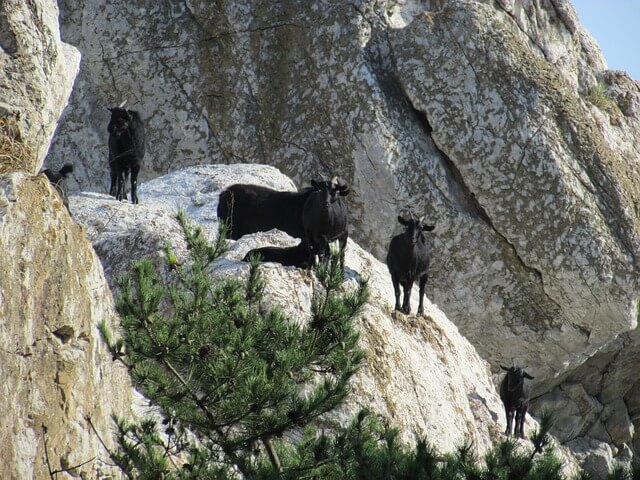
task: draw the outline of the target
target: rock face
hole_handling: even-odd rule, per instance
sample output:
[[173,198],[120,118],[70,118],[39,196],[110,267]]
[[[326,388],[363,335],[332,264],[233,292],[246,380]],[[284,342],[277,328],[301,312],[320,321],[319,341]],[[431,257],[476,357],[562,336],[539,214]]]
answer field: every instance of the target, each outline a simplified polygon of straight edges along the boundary
[[[514,356],[548,380],[566,371],[566,362],[578,365],[616,334],[635,327],[637,314],[640,242],[640,222],[634,207],[640,193],[625,159],[621,159],[602,138],[587,104],[573,94],[568,84],[542,56],[531,55],[527,37],[515,27],[510,17],[481,4],[449,7],[435,14],[424,14],[392,38],[403,85],[416,108],[422,112],[432,129],[431,135],[457,171],[470,204],[476,208],[475,239],[482,254],[450,252],[457,261],[477,262],[480,256],[487,271],[472,271],[473,267],[453,268],[477,275],[475,280],[468,276],[454,289],[450,282],[437,283],[434,297],[449,306],[448,311],[471,338],[482,338],[481,352],[494,364]],[[469,312],[466,303],[460,302],[460,309],[455,309],[456,298],[484,284],[482,312]],[[456,235],[471,235],[473,230],[462,223]],[[445,241],[448,252],[457,249],[458,242]],[[502,346],[506,329],[511,330],[508,347]],[[541,381],[538,391],[549,387]],[[631,167],[640,173],[640,163]]]
[[[345,420],[365,405],[390,419],[403,429],[405,440],[412,440],[414,432],[424,433],[440,451],[448,452],[469,438],[481,452],[491,445],[505,425],[503,409],[492,382],[488,366],[437,307],[427,301],[425,317],[399,315],[392,319],[393,291],[386,267],[350,240],[345,258],[348,282],[354,282],[357,275],[369,277],[370,301],[358,322],[363,346],[367,352],[367,360],[354,382],[354,392],[347,406],[338,413],[338,418]],[[182,209],[212,237],[217,233],[216,203],[219,192],[231,183],[254,183],[284,190],[295,190],[293,183],[272,167],[253,165],[214,165],[188,168],[140,185],[141,205],[120,203],[105,195],[87,193],[70,197],[70,205],[76,219],[85,226],[111,282],[127,270],[131,261],[148,255],[160,262],[165,242],[170,242],[179,256],[185,254],[185,246],[175,216],[177,209]],[[294,318],[309,318],[314,279],[308,271],[267,262],[262,268],[267,285],[266,296]],[[243,237],[232,243],[230,250],[215,266],[214,275],[246,276],[249,265],[240,261],[250,249],[268,245],[292,245],[298,241],[276,230]],[[531,421],[526,428],[533,429]]]
[[[34,153],[33,164],[20,166],[23,170],[35,173],[40,167],[46,155],[59,117],[68,100],[74,80],[78,72],[80,57],[78,50],[60,40],[57,3],[53,0],[44,0],[29,2],[18,0],[5,0],[0,5],[0,98],[0,119],[16,124],[21,140],[31,146]],[[0,174],[12,170],[3,163]]]
[[[551,394],[569,406],[562,433],[587,439],[579,448],[600,440],[608,423],[625,438],[638,409],[631,404],[636,387],[616,382],[629,377],[638,347],[632,331],[637,324],[640,269],[640,148],[640,87],[624,73],[608,71],[596,44],[580,26],[571,4],[565,0],[442,1],[430,0],[340,2],[321,6],[314,2],[206,2],[191,0],[174,5],[151,3],[141,6],[119,0],[105,4],[60,1],[62,38],[79,47],[85,58],[66,117],[51,148],[47,162],[58,165],[68,158],[82,158],[70,187],[105,192],[108,182],[105,105],[119,104],[125,97],[146,118],[149,146],[142,178],[148,179],[186,165],[239,162],[266,163],[279,167],[300,186],[316,175],[338,173],[351,183],[352,237],[379,258],[383,258],[388,240],[399,227],[392,221],[408,204],[435,224],[431,278],[427,292],[495,370],[514,359],[536,376],[535,395]],[[612,399],[624,396],[628,414]],[[630,355],[617,355],[623,344]]]
[[112,326],[116,323],[113,302],[101,265],[81,227],[73,222],[55,191],[43,175],[33,177],[18,173],[0,177],[0,265],[0,374],[3,384],[3,420],[0,424],[0,442],[3,446],[0,478],[50,478],[46,460],[48,454],[52,471],[83,465],[70,473],[87,478],[102,478],[114,473],[110,467],[111,461],[88,422],[88,417],[107,444],[111,445],[112,413],[128,414],[132,401],[128,373],[111,359],[105,348],[97,328],[98,322],[103,321]]

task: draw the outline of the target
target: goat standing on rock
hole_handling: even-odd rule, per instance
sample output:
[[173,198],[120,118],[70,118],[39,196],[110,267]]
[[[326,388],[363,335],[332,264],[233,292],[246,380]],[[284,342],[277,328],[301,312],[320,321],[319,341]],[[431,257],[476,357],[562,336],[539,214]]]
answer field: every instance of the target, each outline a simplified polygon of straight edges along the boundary
[[109,139],[109,161],[111,182],[110,189],[110,194],[120,200],[126,197],[125,186],[125,180],[131,172],[131,203],[138,204],[137,189],[137,178],[145,152],[145,139],[143,122],[138,112],[122,108],[125,102],[118,107],[108,108],[111,113],[111,118],[108,125]]
[[507,372],[500,385],[500,396],[505,408],[506,420],[507,424],[505,434],[510,437],[512,424],[515,414],[515,424],[513,434],[520,438],[524,438],[524,423],[529,404],[530,391],[530,387],[524,380],[534,378],[521,368],[516,367],[514,362],[513,366],[509,368],[502,366],[500,367]]
[[350,193],[347,185],[339,183],[337,177],[333,177],[331,181],[311,182],[314,190],[310,195],[304,206],[302,218],[304,228],[305,238],[314,255],[328,256],[330,243],[335,240],[339,240],[341,251],[344,253],[348,237],[348,221],[347,208],[342,198]]
[[[430,258],[428,245],[424,232],[434,230],[435,226],[423,224],[424,216],[419,219],[415,218],[410,210],[410,219],[405,219],[401,216],[397,217],[399,222],[406,227],[404,232],[392,238],[390,243],[386,260],[393,284],[395,297],[395,310],[400,310],[406,314],[410,314],[410,297],[413,283],[419,279],[419,301],[418,314],[423,314],[423,299],[427,282]],[[402,307],[400,305],[400,284],[404,290],[404,297]]]
[[299,192],[277,191],[263,186],[246,184],[234,184],[220,193],[217,214],[221,222],[226,223],[229,229],[228,234],[229,238],[236,240],[244,235],[269,230],[276,228],[294,237],[304,239],[304,231],[302,221],[302,211],[307,200],[314,190],[310,187],[306,188]]

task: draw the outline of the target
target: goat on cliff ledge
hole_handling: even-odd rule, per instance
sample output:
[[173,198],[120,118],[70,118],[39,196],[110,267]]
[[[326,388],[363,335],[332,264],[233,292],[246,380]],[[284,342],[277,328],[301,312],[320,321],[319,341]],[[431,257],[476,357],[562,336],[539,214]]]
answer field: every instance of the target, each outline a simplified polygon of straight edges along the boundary
[[335,240],[339,240],[341,252],[343,257],[348,237],[348,219],[347,208],[342,198],[350,193],[347,185],[339,182],[335,176],[329,181],[324,180],[319,182],[310,181],[314,189],[304,206],[302,217],[304,228],[305,238],[314,255],[325,257],[329,256],[329,244]]
[[528,374],[524,369],[517,367],[514,362],[513,366],[508,368],[501,365],[501,368],[507,372],[500,385],[500,397],[504,405],[507,423],[505,433],[509,437],[511,434],[512,423],[515,415],[515,422],[513,435],[524,439],[524,423],[529,404],[530,390],[530,386],[525,383],[525,379],[533,379],[534,377]]
[[110,194],[118,200],[122,200],[126,197],[125,186],[125,180],[131,172],[131,202],[135,204],[139,203],[137,193],[137,179],[145,152],[145,139],[143,122],[138,112],[122,108],[125,102],[118,107],[108,108],[111,113],[111,118],[107,128],[109,133],[109,162],[111,182],[110,189]]
[[68,212],[70,213],[69,206],[68,195],[65,180],[69,174],[73,172],[73,165],[70,163],[66,163],[61,169],[56,172],[50,169],[46,168],[41,171],[48,179],[52,186],[55,188]]
[[[390,243],[386,260],[393,284],[395,297],[395,310],[400,310],[406,314],[410,314],[410,297],[413,283],[419,279],[419,299],[418,314],[424,314],[423,300],[427,281],[430,260],[428,244],[424,232],[434,230],[435,226],[423,224],[424,216],[417,220],[410,210],[410,218],[406,219],[401,216],[397,217],[398,221],[406,227],[404,232],[392,238]],[[404,297],[402,307],[400,305],[400,284],[404,290]]]

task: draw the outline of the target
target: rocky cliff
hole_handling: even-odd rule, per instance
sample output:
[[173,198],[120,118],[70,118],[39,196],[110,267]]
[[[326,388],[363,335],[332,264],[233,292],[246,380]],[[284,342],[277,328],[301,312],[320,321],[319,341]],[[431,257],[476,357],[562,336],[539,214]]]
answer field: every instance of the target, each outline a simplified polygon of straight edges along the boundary
[[[34,2],[25,2],[18,0],[5,0],[0,5],[0,92],[0,119],[2,124],[8,123],[16,128],[14,134],[33,150],[32,161],[16,166],[23,170],[33,173],[39,169],[47,153],[58,120],[68,100],[80,64],[80,53],[75,47],[61,41],[58,22],[58,8],[55,0],[45,0]],[[1,174],[12,170],[3,160]]]
[[72,220],[57,194],[43,175],[32,176],[41,166],[59,117],[67,101],[81,56],[76,49],[60,41],[57,4],[52,1],[25,2],[8,0],[0,3],[0,169],[0,345],[0,373],[3,396],[3,419],[0,423],[0,441],[3,447],[0,463],[0,478],[49,478],[67,476],[102,478],[114,474],[107,452],[89,423],[102,435],[107,446],[111,446],[112,413],[128,414],[132,406],[131,386],[127,373],[112,362],[99,336],[96,326],[101,319],[113,326],[117,323],[112,297],[99,260],[80,226]]
[[50,167],[72,160],[77,167],[70,188],[105,192],[108,180],[105,107],[126,100],[147,119],[148,153],[142,178],[152,178],[188,165],[241,162],[274,164],[300,185],[319,174],[338,173],[350,182],[355,194],[350,196],[354,239],[380,259],[396,226],[392,220],[408,204],[436,223],[429,296],[493,367],[514,359],[535,373],[536,408],[552,404],[564,415],[558,425],[558,435],[588,458],[628,460],[640,447],[634,428],[640,420],[637,396],[640,389],[632,373],[640,352],[636,329],[638,311],[640,228],[639,156],[640,87],[622,72],[611,72],[567,0],[442,1],[262,2],[257,1],[157,3],[59,1],[62,43],[55,22],[56,4],[45,1],[3,3],[0,9],[1,80],[0,116],[18,125],[17,139],[26,140],[36,153],[22,170],[37,171],[77,68],[78,54],[68,43],[82,51],[83,60],[70,103],[46,160]]
[[[478,451],[484,451],[498,438],[505,424],[502,405],[497,395],[487,364],[457,329],[435,305],[427,302],[425,317],[392,315],[393,290],[386,266],[349,240],[345,262],[347,281],[355,282],[357,275],[369,278],[370,301],[357,322],[367,359],[353,383],[353,392],[347,404],[335,415],[345,422],[365,405],[390,419],[403,430],[403,439],[411,442],[414,432],[425,434],[441,452],[450,451],[466,440],[472,440]],[[118,202],[105,194],[85,193],[70,198],[70,205],[76,220],[85,227],[113,287],[116,279],[127,271],[132,261],[149,256],[160,266],[164,255],[164,245],[170,241],[179,257],[186,253],[185,243],[175,216],[181,209],[213,238],[217,235],[218,222],[215,214],[219,192],[233,183],[259,184],[282,190],[295,190],[293,183],[274,168],[260,165],[212,165],[187,168],[140,185],[141,204],[137,206]],[[313,276],[309,271],[267,262],[262,268],[267,285],[266,296],[269,302],[280,305],[286,313],[298,321],[310,318]],[[268,245],[288,246],[298,241],[276,230],[243,237],[231,242],[230,251],[213,267],[213,276],[231,275],[242,279],[248,272],[248,264],[240,261],[250,249]],[[412,302],[417,306],[417,295]]]
[[[188,1],[178,5],[134,5],[119,1],[104,5],[60,1],[63,38],[79,47],[85,58],[67,116],[59,130],[48,161],[53,164],[81,151],[82,162],[71,185],[100,192],[106,191],[106,106],[128,99],[147,121],[149,148],[143,179],[202,162],[255,162],[276,165],[299,185],[320,174],[339,173],[352,184],[355,195],[349,196],[354,238],[380,258],[396,226],[392,220],[408,204],[437,224],[429,295],[492,365],[516,360],[534,371],[536,396],[551,391],[567,400],[562,386],[595,361],[602,377],[624,366],[604,361],[621,343],[614,338],[637,327],[640,268],[640,159],[638,147],[640,90],[637,83],[621,72],[609,72],[596,44],[581,26],[569,1],[415,1],[399,2],[215,2]],[[588,397],[605,408],[611,395],[590,386]],[[611,386],[606,389],[627,398],[635,388],[625,385]]]
[[50,478],[51,472],[71,469],[71,474],[98,478],[112,473],[111,462],[91,424],[110,447],[113,413],[129,415],[132,404],[132,391],[127,372],[112,361],[99,335],[97,325],[101,320],[112,326],[118,325],[112,297],[99,260],[81,227],[72,220],[55,191],[43,175],[33,176],[18,173],[0,176],[0,271],[0,374],[3,384],[3,420],[0,424],[0,441],[3,445],[0,478]]

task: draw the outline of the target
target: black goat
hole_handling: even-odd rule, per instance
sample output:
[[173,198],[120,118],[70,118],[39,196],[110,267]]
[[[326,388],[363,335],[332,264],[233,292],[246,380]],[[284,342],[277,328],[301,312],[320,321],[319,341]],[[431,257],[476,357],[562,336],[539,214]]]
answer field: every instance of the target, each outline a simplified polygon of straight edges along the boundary
[[341,250],[343,255],[348,237],[348,221],[347,208],[342,198],[349,194],[348,186],[338,183],[337,177],[333,177],[332,181],[310,182],[314,189],[304,206],[302,217],[304,228],[305,238],[314,255],[327,256],[329,252],[329,243],[335,240],[339,240]]
[[515,424],[513,434],[520,438],[524,438],[524,426],[525,418],[529,405],[530,389],[529,385],[525,383],[524,379],[532,379],[534,378],[521,368],[516,367],[514,362],[512,367],[508,368],[503,366],[500,367],[507,372],[500,385],[500,397],[504,405],[507,424],[505,434],[510,437],[511,433],[512,424],[515,414]]
[[266,247],[250,250],[243,259],[244,263],[248,261],[250,256],[255,255],[259,255],[262,262],[274,262],[282,264],[284,266],[293,266],[306,269],[310,268],[313,263],[313,255],[305,240],[302,240],[297,246],[283,248],[275,247]]
[[302,218],[303,206],[314,189],[307,187],[299,192],[277,191],[263,186],[246,184],[234,184],[220,193],[217,214],[221,222],[225,222],[229,228],[228,237],[236,240],[244,235],[261,231],[266,231],[276,228],[294,237],[304,239],[304,233]]
[[43,173],[47,177],[49,181],[59,194],[64,205],[70,214],[67,190],[65,180],[69,174],[73,172],[73,165],[67,162],[59,171],[55,172],[50,169],[44,169],[39,173]]
[[119,107],[107,108],[111,113],[111,118],[108,125],[109,139],[109,162],[111,182],[110,189],[110,194],[120,201],[126,197],[125,180],[131,173],[131,202],[135,204],[139,203],[137,193],[137,179],[145,152],[145,138],[143,122],[138,112],[121,108],[124,104]]
[[[415,219],[411,211],[410,218],[405,220],[401,215],[397,217],[399,222],[406,227],[404,232],[393,237],[390,243],[386,260],[393,284],[395,297],[395,310],[400,310],[406,314],[410,314],[410,297],[413,283],[419,279],[419,301],[418,314],[423,314],[423,299],[427,281],[430,260],[428,246],[424,232],[431,231],[436,227],[423,224],[423,218]],[[402,307],[400,307],[400,284],[404,290],[404,297]]]

